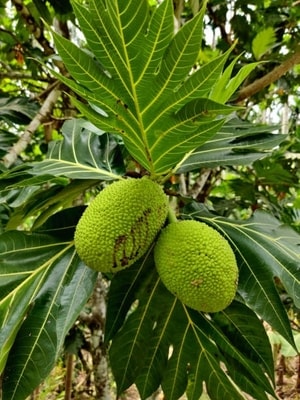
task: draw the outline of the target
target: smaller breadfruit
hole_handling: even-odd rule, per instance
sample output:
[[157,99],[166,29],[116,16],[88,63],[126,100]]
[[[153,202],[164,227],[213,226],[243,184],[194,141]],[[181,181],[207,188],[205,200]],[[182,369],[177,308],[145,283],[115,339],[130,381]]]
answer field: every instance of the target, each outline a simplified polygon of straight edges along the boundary
[[114,182],[101,191],[86,209],[82,215],[76,227],[74,241],[79,257],[84,261],[86,265],[100,272],[116,272],[128,267],[144,255],[164,223],[168,212],[168,200],[161,186],[147,177],[137,179],[129,178]]
[[236,292],[238,276],[238,271],[235,256],[227,240],[214,229],[204,223],[192,220],[186,220],[171,223],[165,228],[161,232],[154,249],[154,258],[156,267],[162,281],[168,290],[176,296],[186,305],[196,310],[206,312],[217,312],[226,308],[232,301]]

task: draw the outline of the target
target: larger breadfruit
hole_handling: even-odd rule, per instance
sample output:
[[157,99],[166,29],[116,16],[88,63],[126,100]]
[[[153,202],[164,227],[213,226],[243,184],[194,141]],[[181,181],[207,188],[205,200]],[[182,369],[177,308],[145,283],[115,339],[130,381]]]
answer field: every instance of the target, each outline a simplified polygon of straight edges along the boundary
[[214,229],[206,224],[192,220],[187,220],[172,223],[162,230],[154,250],[154,254],[155,264],[162,281],[168,290],[176,296],[186,305],[196,310],[206,312],[217,312],[226,308],[232,301],[235,296],[237,286],[238,272],[235,256],[227,240]]
[[128,267],[144,255],[164,223],[168,212],[168,204],[167,197],[160,186],[146,177],[139,179],[129,178],[115,182],[102,190],[84,212],[77,225],[75,232],[75,246],[80,258],[91,268],[100,272],[116,272]]

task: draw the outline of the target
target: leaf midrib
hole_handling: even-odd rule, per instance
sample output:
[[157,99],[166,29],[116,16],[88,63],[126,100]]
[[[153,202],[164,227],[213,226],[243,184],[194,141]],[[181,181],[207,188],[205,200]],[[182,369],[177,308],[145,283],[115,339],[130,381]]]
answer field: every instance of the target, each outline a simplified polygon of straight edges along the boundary
[[[36,339],[33,344],[30,352],[28,355],[27,360],[24,364],[21,372],[18,379],[15,384],[15,388],[13,392],[12,393],[12,397],[10,398],[14,398],[19,386],[21,381],[23,378],[23,374],[27,367],[28,363],[31,359],[33,353],[36,347],[44,327],[46,324],[48,320],[49,315],[51,315],[52,307],[50,307],[49,305],[48,311],[46,315],[43,323],[39,332],[39,335],[36,336]],[[62,255],[69,250],[69,248],[73,246],[73,243],[69,243],[69,246],[68,246],[59,252],[53,257],[51,257],[52,262],[51,260],[50,265],[51,264]],[[54,299],[56,299],[58,294],[61,290],[61,286],[59,285],[58,285],[55,292],[53,296],[53,300]],[[65,269],[64,276],[63,274],[62,280],[67,274],[69,269]],[[39,287],[39,289],[43,282],[42,278],[41,281],[38,287]],[[48,271],[47,267],[45,268],[45,275]],[[52,304],[51,305],[56,302],[54,300]],[[49,264],[49,263],[50,262],[46,263],[44,264]],[[37,293],[37,289],[35,292]]]
[[[122,41],[122,45],[124,46],[128,74],[129,74],[129,79],[131,87],[131,91],[132,96],[136,111],[137,122],[140,127],[140,132],[144,146],[145,154],[147,161],[148,161],[149,171],[151,175],[154,174],[154,168],[153,161],[151,155],[149,151],[149,145],[146,132],[144,125],[140,108],[138,96],[133,76],[132,71],[130,60],[127,50],[124,36],[120,18],[117,19],[119,25],[118,27]],[[119,5],[117,2],[116,6],[120,12]],[[118,15],[121,15],[119,11]]]

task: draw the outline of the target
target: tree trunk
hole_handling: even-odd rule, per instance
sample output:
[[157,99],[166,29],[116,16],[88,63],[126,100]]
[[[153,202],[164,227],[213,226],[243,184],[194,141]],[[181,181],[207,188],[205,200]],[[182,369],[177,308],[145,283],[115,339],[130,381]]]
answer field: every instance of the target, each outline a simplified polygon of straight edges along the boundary
[[93,366],[96,395],[97,400],[111,400],[111,395],[108,367],[108,360],[104,343],[104,332],[106,313],[106,296],[108,289],[108,283],[102,277],[100,273],[92,297],[92,321],[90,325],[91,339],[90,338],[91,349],[91,353],[93,361]]

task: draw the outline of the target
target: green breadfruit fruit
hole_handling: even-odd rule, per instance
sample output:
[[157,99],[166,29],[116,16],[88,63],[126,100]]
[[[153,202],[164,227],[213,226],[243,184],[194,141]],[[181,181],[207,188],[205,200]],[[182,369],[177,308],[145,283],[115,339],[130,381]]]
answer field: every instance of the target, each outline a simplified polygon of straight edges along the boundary
[[184,220],[186,221],[173,222],[163,229],[154,248],[154,258],[157,269],[162,281],[168,290],[176,296],[186,305],[196,310],[206,312],[217,312],[226,308],[232,301],[236,294],[238,275],[238,271],[235,256],[227,240],[214,229],[204,223],[199,222],[192,220]]
[[168,200],[161,187],[147,177],[139,179],[129,178],[112,183],[99,193],[92,203],[87,207],[77,225],[75,232],[75,246],[80,258],[84,261],[87,266],[100,272],[116,272],[130,266],[142,256],[144,255],[164,223],[168,212]]

